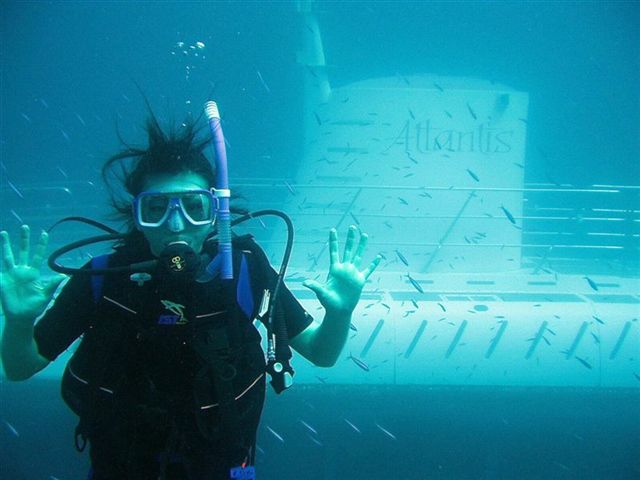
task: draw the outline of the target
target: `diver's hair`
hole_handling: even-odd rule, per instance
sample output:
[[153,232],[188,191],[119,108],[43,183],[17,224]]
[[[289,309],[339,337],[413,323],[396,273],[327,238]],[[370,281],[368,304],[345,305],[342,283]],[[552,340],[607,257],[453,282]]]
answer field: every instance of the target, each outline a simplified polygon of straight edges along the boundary
[[[144,242],[144,236],[136,229],[131,204],[132,198],[142,192],[146,181],[153,176],[162,175],[173,175],[185,172],[191,172],[202,176],[206,181],[209,188],[215,186],[215,170],[212,164],[203,153],[210,140],[206,137],[199,138],[202,128],[196,127],[199,119],[193,120],[190,116],[177,131],[173,125],[167,134],[163,131],[156,117],[147,102],[149,114],[145,127],[148,138],[148,148],[142,148],[129,145],[120,137],[121,142],[125,148],[109,158],[102,167],[102,176],[109,194],[111,204],[115,211],[111,219],[126,223],[127,235],[123,242],[128,244]],[[231,213],[242,214],[248,210],[231,206]],[[120,185],[114,186],[114,181]]]

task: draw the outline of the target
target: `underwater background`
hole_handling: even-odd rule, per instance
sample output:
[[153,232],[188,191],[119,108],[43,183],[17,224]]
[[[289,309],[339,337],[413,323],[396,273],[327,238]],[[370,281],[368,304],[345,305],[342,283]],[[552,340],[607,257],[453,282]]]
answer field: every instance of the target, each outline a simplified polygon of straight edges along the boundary
[[[365,264],[379,252],[385,257],[365,288],[341,359],[331,369],[316,368],[294,352],[295,386],[277,396],[270,386],[258,436],[257,479],[640,479],[640,4],[636,2],[375,2],[226,2],[4,1],[0,6],[0,227],[15,239],[20,225],[26,222],[34,233],[69,215],[86,216],[113,226],[99,168],[122,144],[145,145],[146,98],[163,125],[179,127],[186,117],[200,115],[205,100],[217,100],[223,122],[232,191],[249,210],[276,208],[291,215],[297,236],[285,283],[317,321],[324,317],[314,294],[300,285],[305,278],[324,278],[328,269],[327,237],[330,227],[337,227],[341,250],[350,223],[371,236]],[[88,471],[88,455],[75,452],[72,433],[78,421],[59,397],[59,378],[73,348],[28,382],[0,383],[0,479],[83,479]],[[239,225],[237,233],[253,233],[278,269],[287,233],[281,221],[267,219]],[[50,250],[101,232],[86,225],[63,223],[50,232]],[[76,266],[110,246],[99,245],[70,252],[59,262]]]

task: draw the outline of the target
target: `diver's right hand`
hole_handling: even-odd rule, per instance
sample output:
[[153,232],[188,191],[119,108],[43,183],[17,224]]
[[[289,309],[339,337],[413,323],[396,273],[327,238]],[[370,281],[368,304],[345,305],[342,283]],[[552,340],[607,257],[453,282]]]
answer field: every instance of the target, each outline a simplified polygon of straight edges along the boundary
[[48,245],[48,234],[43,231],[37,244],[33,258],[29,265],[30,235],[30,228],[26,225],[22,225],[20,232],[18,259],[16,264],[13,254],[8,233],[4,231],[0,232],[0,239],[2,250],[2,270],[0,274],[0,298],[7,325],[18,327],[25,327],[32,326],[34,321],[45,309],[51,300],[57,288],[66,277],[65,275],[57,275],[49,279],[41,279],[40,268]]

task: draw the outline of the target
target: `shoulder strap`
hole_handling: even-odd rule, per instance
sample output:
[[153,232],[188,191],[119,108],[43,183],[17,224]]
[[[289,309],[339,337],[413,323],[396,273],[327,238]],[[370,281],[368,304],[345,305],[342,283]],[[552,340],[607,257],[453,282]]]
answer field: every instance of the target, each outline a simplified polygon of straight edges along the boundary
[[245,253],[243,251],[242,255],[238,280],[236,296],[237,302],[244,314],[250,319],[254,311],[254,298],[250,278],[248,263]]
[[[98,275],[91,275],[91,287],[94,303],[98,303],[101,296],[104,282],[104,274]],[[91,269],[99,269],[108,268],[109,254],[105,254],[97,257],[93,257],[91,261]]]

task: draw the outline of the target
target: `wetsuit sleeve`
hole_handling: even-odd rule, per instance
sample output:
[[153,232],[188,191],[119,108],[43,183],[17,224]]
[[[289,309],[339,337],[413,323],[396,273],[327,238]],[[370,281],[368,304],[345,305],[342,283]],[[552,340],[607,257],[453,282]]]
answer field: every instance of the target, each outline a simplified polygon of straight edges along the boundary
[[[313,318],[302,306],[283,281],[279,294],[281,303],[284,313],[288,336],[290,339],[296,336],[309,326],[313,322]],[[277,278],[277,273],[271,265],[262,248],[253,241],[251,247],[254,258],[254,264],[253,268],[257,287],[258,298],[262,298],[261,292],[265,289],[270,289],[272,292]]]
[[89,320],[94,313],[95,305],[92,298],[90,276],[84,275],[75,275],[64,285],[51,306],[36,324],[34,328],[34,336],[40,355],[52,361],[72,344],[86,330]]

